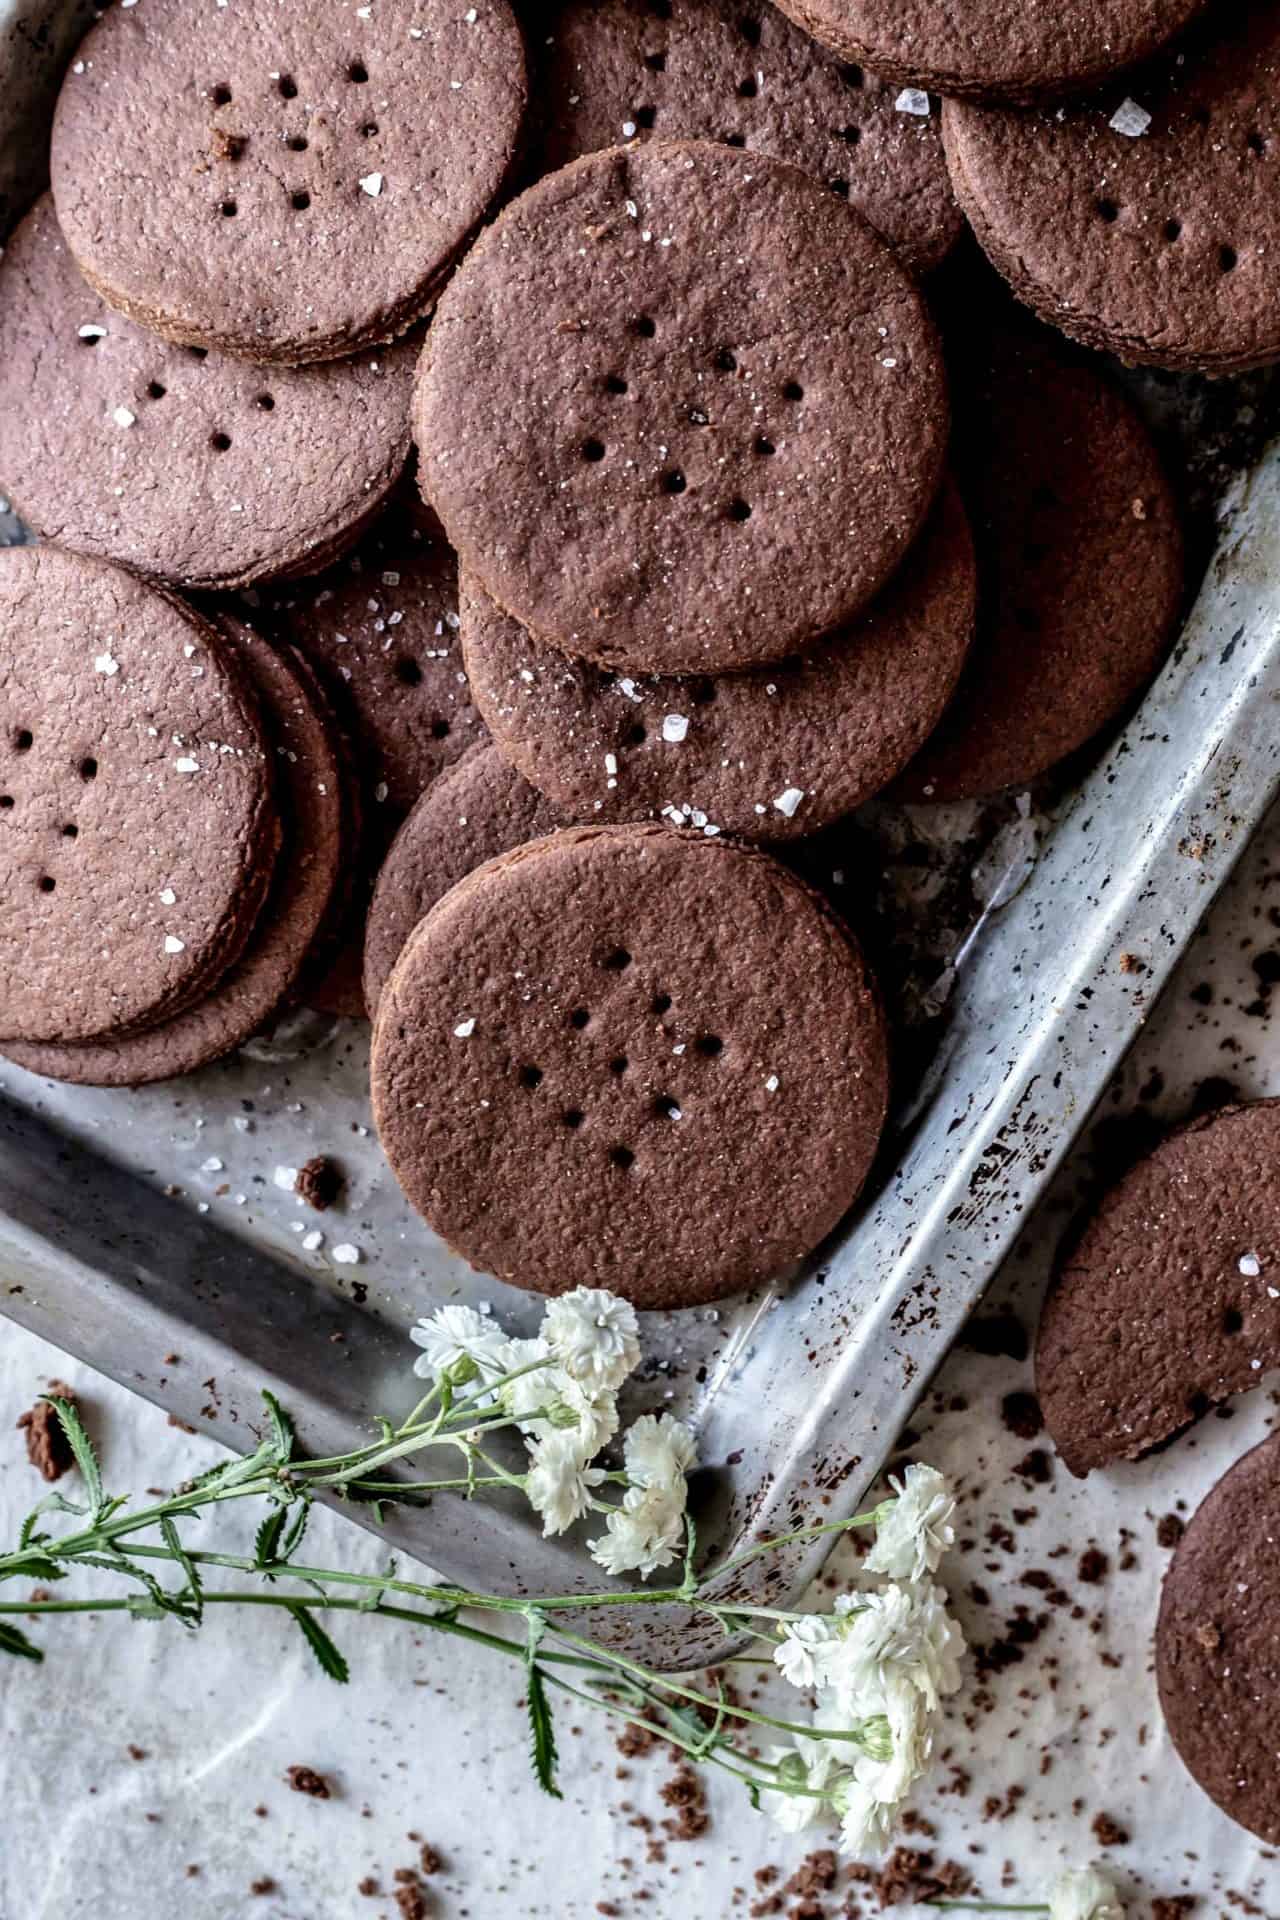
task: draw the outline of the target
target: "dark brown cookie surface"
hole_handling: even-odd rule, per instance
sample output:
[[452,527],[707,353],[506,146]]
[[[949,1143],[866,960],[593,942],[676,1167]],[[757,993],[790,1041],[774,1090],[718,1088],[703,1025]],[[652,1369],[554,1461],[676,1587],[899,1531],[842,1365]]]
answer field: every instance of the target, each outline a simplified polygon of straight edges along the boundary
[[526,94],[520,33],[506,0],[480,0],[466,9],[442,0],[378,0],[375,6],[314,9],[303,0],[278,0],[272,7],[206,6],[203,0],[147,0],[132,9],[112,9],[86,38],[62,88],[54,124],[51,169],[59,220],[79,267],[108,302],[167,338],[284,364],[333,358],[395,335],[430,308],[442,276],[500,188],[514,152]]
[[330,549],[377,511],[402,471],[409,451],[408,408],[415,348],[410,341],[323,368],[262,371],[225,355],[168,345],[106,306],[77,272],[46,196],[19,227],[0,261],[0,485],[40,535],[168,582],[211,590],[321,565]]
[[484,862],[564,825],[566,820],[489,744],[477,744],[423,794],[397,835],[379,874],[366,924],[363,969],[363,1002],[374,1013],[388,976],[415,927],[446,892]]
[[847,630],[774,667],[702,679],[621,676],[570,658],[537,641],[464,574],[462,585],[462,636],[470,686],[484,721],[508,758],[571,820],[656,818],[760,840],[792,839],[815,831],[864,802],[906,764],[936,724],[957,682],[972,631],[977,579],[967,523],[955,489],[948,485],[914,551],[891,583]]
[[348,847],[340,758],[317,686],[303,663],[272,648],[243,623],[219,615],[219,629],[244,666],[259,698],[276,770],[284,837],[272,887],[253,935],[240,958],[205,999],[147,1031],[78,1046],[8,1045],[5,1052],[27,1070],[56,1079],[91,1085],[135,1086],[190,1072],[232,1051],[267,1024],[290,998],[317,939],[322,937],[339,888]]
[[374,882],[394,834],[424,789],[485,733],[467,687],[459,634],[457,561],[436,520],[401,496],[346,558],[325,575],[274,594],[272,607],[280,626],[321,677],[347,733],[360,794],[362,826],[352,883],[349,933],[331,971],[308,990],[309,1004],[344,1017],[365,1017],[361,980],[365,914]]
[[1023,99],[1083,86],[1151,54],[1205,8],[1208,0],[1101,0],[1089,5],[1073,0],[1059,6],[1008,4],[1008,0],[845,0],[786,0],[786,11],[809,32],[849,60],[864,61],[887,76],[954,95],[993,99]]
[[1068,1468],[1075,1473],[1140,1456],[1166,1441],[1215,1404],[1258,1384],[1264,1372],[1280,1362],[1280,1198],[1274,1173],[1280,1146],[1280,1102],[1269,1101],[1217,1112],[1176,1133],[1130,1171],[1107,1196],[1061,1267],[1042,1314],[1036,1360],[1037,1390],[1048,1427]]
[[1145,425],[1125,397],[1089,367],[1072,363],[1049,342],[1019,342],[1001,336],[988,359],[956,384],[965,391],[952,456],[970,516],[978,557],[979,601],[976,637],[951,708],[899,784],[903,798],[946,801],[972,797],[1031,780],[1091,738],[1126,706],[1153,674],[1170,641],[1183,586],[1181,533],[1173,494]]
[[459,639],[457,560],[437,526],[434,533],[396,502],[344,560],[324,575],[275,593],[272,608],[283,632],[319,673],[350,733],[364,804],[366,830],[375,866],[406,813],[431,781],[482,735],[483,728],[471,702]]
[[450,284],[430,333],[414,400],[421,483],[464,561],[503,609],[569,653],[631,670],[704,672],[780,659],[854,616],[891,573],[923,522],[940,478],[947,423],[945,385],[936,339],[914,283],[873,229],[835,196],[789,165],[716,145],[659,141],[589,156],[537,183],[490,226]]
[[813,895],[767,855],[657,827],[574,829],[534,842],[480,868],[444,897],[412,936],[382,994],[374,1029],[373,1088],[377,1130],[403,1188],[440,1234],[476,1265],[521,1286],[554,1293],[582,1284],[606,1285],[646,1306],[690,1306],[772,1277],[816,1245],[851,1204],[869,1168],[884,1117],[887,1075],[884,1030],[876,996],[855,946]]
[[1018,295],[1044,317],[1084,343],[1156,366],[1224,371],[1262,364],[1280,356],[1280,288],[1271,267],[1279,220],[1275,172],[1280,147],[1280,15],[1269,5],[1224,9],[1213,33],[1199,31],[1188,44],[1082,102],[1040,111],[987,110],[948,103],[943,121],[948,160],[957,192],[984,249]]
[[718,141],[792,162],[849,200],[918,274],[941,263],[964,226],[945,170],[937,119],[926,98],[843,63],[768,4],[737,5],[733,0],[675,0],[658,11],[646,0],[569,0],[533,38],[535,81],[532,93],[536,155],[541,172],[553,170],[591,151],[653,136]]
[[0,911],[0,1033],[12,1040],[82,1040],[159,1021],[200,995],[230,965],[248,937],[269,881],[279,839],[272,775],[253,701],[213,631],[202,620],[120,569],[52,547],[0,550],[0,753],[0,849],[4,881]]
[[1280,1790],[1276,1769],[1280,1680],[1280,1435],[1274,1434],[1244,1456],[1207,1496],[1189,1525],[1164,1580],[1156,1637],[1156,1667],[1161,1706],[1174,1744],[1192,1777],[1228,1816],[1269,1844],[1280,1842]]

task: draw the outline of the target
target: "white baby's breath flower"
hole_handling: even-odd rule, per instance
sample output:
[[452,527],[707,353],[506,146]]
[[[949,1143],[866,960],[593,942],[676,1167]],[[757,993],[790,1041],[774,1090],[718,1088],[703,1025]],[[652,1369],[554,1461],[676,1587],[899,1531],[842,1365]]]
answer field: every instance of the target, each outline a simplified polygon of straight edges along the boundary
[[690,1431],[670,1414],[642,1415],[629,1427],[624,1440],[624,1458],[628,1476],[633,1485],[683,1488],[684,1476],[697,1462],[696,1444]]
[[592,1556],[602,1568],[613,1575],[636,1570],[643,1578],[675,1558],[684,1538],[684,1488],[660,1486],[628,1488],[622,1506],[609,1511],[605,1533],[590,1544]]
[[824,1670],[836,1641],[837,1628],[829,1616],[807,1615],[787,1623],[773,1655],[775,1664],[786,1679],[795,1687],[802,1689],[824,1684]]
[[[557,1398],[560,1370],[553,1365],[549,1349],[541,1339],[513,1339],[505,1342],[496,1356],[504,1375],[517,1377],[504,1379],[497,1396],[504,1412],[522,1426]],[[539,1430],[545,1423],[533,1420],[532,1430]]]
[[1055,1880],[1048,1892],[1049,1920],[1124,1920],[1125,1908],[1112,1882],[1094,1866],[1066,1870]]
[[946,1477],[928,1465],[909,1465],[903,1479],[890,1477],[897,1498],[883,1503],[877,1514],[875,1542],[864,1563],[866,1571],[883,1574],[894,1580],[920,1580],[936,1570],[945,1551],[954,1544],[955,1532],[951,1523],[956,1503]]
[[555,1356],[573,1378],[598,1390],[616,1391],[639,1363],[640,1351],[636,1313],[629,1303],[603,1289],[579,1288],[548,1303],[540,1332]]
[[[851,1768],[852,1778],[840,1807],[843,1849],[853,1853],[886,1844],[899,1808],[926,1768],[933,1746],[934,1716],[921,1693],[903,1673],[890,1667],[885,1674],[880,1706],[883,1751],[859,1753]],[[820,1702],[815,1718],[818,1725],[839,1726],[841,1722],[832,1702]]]
[[963,1634],[947,1610],[947,1596],[941,1588],[919,1584],[890,1583],[883,1590],[839,1596],[834,1609],[841,1622],[838,1653],[833,1653],[824,1671],[825,1684],[833,1689],[842,1711],[852,1720],[873,1709],[867,1703],[883,1688],[885,1671],[896,1667],[919,1689],[932,1709],[942,1697],[957,1691],[961,1681],[959,1662],[964,1648]]
[[526,1498],[542,1518],[544,1538],[564,1532],[589,1509],[591,1490],[605,1478],[604,1470],[588,1467],[573,1432],[553,1429],[540,1437],[530,1450],[530,1464],[525,1483]]
[[811,1826],[825,1810],[825,1802],[807,1792],[787,1792],[787,1786],[823,1791],[831,1776],[834,1762],[827,1743],[808,1743],[816,1750],[808,1758],[794,1747],[778,1745],[768,1749],[767,1758],[778,1766],[778,1790],[763,1789],[760,1794],[761,1809],[783,1831],[794,1833]]
[[502,1354],[508,1343],[500,1327],[468,1306],[452,1304],[442,1307],[410,1329],[410,1339],[424,1351],[413,1369],[419,1377],[448,1375],[453,1384],[460,1384],[480,1376],[492,1380],[502,1371]]
[[611,1441],[618,1431],[619,1423],[616,1395],[610,1391],[593,1391],[560,1369],[556,1369],[557,1407],[567,1426],[573,1417],[584,1454],[592,1457]]
[[835,1791],[833,1802],[840,1817],[841,1836],[840,1851],[852,1856],[862,1856],[869,1852],[880,1853],[886,1848],[892,1835],[896,1814],[896,1807],[878,1799],[871,1786],[850,1775]]

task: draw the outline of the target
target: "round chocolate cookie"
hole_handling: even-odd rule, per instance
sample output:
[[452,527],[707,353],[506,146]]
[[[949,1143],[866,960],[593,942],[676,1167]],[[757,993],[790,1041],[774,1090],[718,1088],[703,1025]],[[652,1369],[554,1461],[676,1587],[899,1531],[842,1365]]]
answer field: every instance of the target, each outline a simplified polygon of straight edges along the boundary
[[363,1000],[374,1014],[386,980],[415,927],[446,892],[484,862],[565,825],[564,817],[504,759],[493,745],[479,743],[425,792],[399,831],[379,874],[366,924],[363,969]]
[[277,595],[274,604],[281,628],[318,671],[349,736],[358,777],[363,825],[353,879],[349,934],[332,969],[308,988],[308,1003],[324,1011],[357,1019],[366,1015],[361,984],[364,921],[374,881],[398,828],[424,789],[485,733],[468,689],[459,640],[457,561],[435,519],[402,495],[346,559],[326,575]]
[[19,227],[0,261],[0,484],[35,531],[70,548],[119,561],[144,574],[191,588],[227,588],[296,571],[314,571],[381,506],[405,466],[410,448],[408,410],[415,347],[411,341],[324,368],[258,370],[225,355],[166,344],[103,304],[76,269],[46,196]]
[[429,310],[448,269],[502,186],[515,151],[526,97],[521,35],[507,0],[478,0],[466,9],[442,0],[379,0],[371,7],[311,7],[306,0],[215,7],[202,0],[146,0],[134,8],[112,8],[87,36],[62,88],[54,123],[50,168],[60,224],[82,273],[110,304],[167,339],[224,350],[259,362],[293,364],[335,358],[396,335]]
[[157,1023],[207,991],[241,951],[270,882],[279,836],[270,765],[252,698],[215,633],[192,613],[117,567],[49,547],[0,550],[0,764],[0,1035],[6,1039],[80,1041]]
[[690,1306],[774,1277],[818,1244],[856,1198],[876,1150],[887,1100],[886,1042],[878,999],[854,943],[812,892],[758,851],[646,825],[571,829],[528,844],[485,864],[445,895],[412,935],[381,995],[374,1031],[372,1074],[376,1126],[398,1180],[435,1229],[474,1265],[518,1285],[553,1294],[584,1284],[608,1286],[646,1307]]
[[789,160],[850,201],[918,274],[938,266],[959,237],[964,225],[947,177],[937,120],[926,97],[842,63],[764,0],[673,0],[658,10],[647,0],[569,0],[534,38],[537,64],[533,94],[539,171],[549,171],[595,150],[650,136],[707,139]]
[[977,575],[967,523],[954,486],[947,486],[908,562],[872,605],[845,631],[776,666],[704,679],[621,677],[539,643],[464,574],[462,581],[462,634],[468,677],[479,711],[503,751],[569,820],[635,820],[652,817],[761,840],[791,839],[816,831],[859,805],[891,780],[929,736],[956,685],[973,627]]
[[1175,1747],[1194,1780],[1229,1817],[1270,1845],[1280,1844],[1280,1789],[1276,1767],[1280,1667],[1280,1434],[1273,1434],[1245,1455],[1210,1492],[1190,1523],[1164,1579],[1156,1635],[1156,1669],[1161,1707]]
[[1152,53],[1207,7],[1208,0],[1070,0],[1061,5],[1011,4],[1008,0],[841,0],[784,0],[785,10],[810,34],[850,61],[864,61],[889,78],[955,96],[1018,101],[1086,86]]
[[241,622],[220,614],[217,626],[244,666],[258,694],[276,767],[284,837],[273,886],[254,933],[241,957],[204,1000],[149,1030],[82,1045],[6,1045],[6,1055],[28,1070],[58,1080],[102,1086],[135,1086],[190,1072],[230,1052],[267,1024],[292,995],[316,942],[322,939],[340,892],[344,862],[349,854],[341,762],[320,690],[302,660],[276,651]]
[[1041,111],[986,110],[948,103],[943,122],[947,156],[958,195],[984,249],[1022,300],[1073,337],[1131,360],[1169,368],[1221,372],[1261,365],[1280,356],[1280,288],[1271,263],[1280,227],[1275,172],[1280,146],[1280,13],[1271,5],[1218,9],[1224,19],[1186,45],[1083,102]]
[[952,705],[896,789],[900,799],[955,801],[1027,782],[1085,743],[1128,704],[1152,676],[1169,643],[1183,594],[1182,543],[1175,499],[1145,426],[1126,398],[1092,368],[1069,361],[1052,343],[1022,342],[1001,335],[987,363],[975,365],[956,384],[966,395],[952,450],[955,469],[969,510],[978,556],[979,596],[977,634]]
[[720,145],[658,141],[589,155],[530,188],[485,232],[451,282],[428,336],[414,402],[421,483],[463,560],[502,608],[566,652],[629,671],[706,672],[779,660],[854,617],[895,569],[923,522],[940,478],[947,430],[945,383],[936,337],[914,282],[865,220],[797,168]]
[[1036,1357],[1037,1391],[1047,1424],[1065,1464],[1077,1476],[1122,1459],[1135,1459],[1166,1442],[1216,1404],[1259,1383],[1263,1371],[1280,1364],[1280,1195],[1274,1173],[1280,1146],[1280,1100],[1217,1111],[1174,1134],[1112,1188],[1062,1263],[1042,1313]]
[[375,867],[407,812],[434,778],[484,732],[471,701],[459,640],[457,560],[437,526],[433,535],[398,501],[342,562],[325,575],[290,588],[274,597],[273,609],[282,630],[317,670],[351,736],[363,795],[367,837],[376,850]]

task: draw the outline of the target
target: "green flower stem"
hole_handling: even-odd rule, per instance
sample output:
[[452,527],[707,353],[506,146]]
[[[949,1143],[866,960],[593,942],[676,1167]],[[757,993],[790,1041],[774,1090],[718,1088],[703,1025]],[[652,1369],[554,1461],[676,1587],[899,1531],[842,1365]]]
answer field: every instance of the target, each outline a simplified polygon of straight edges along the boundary
[[[724,1712],[740,1720],[791,1734],[848,1741],[861,1745],[863,1740],[862,1728],[829,1730],[791,1722],[723,1701],[722,1706]],[[608,1656],[611,1663],[644,1685],[660,1687],[663,1691],[700,1705],[707,1704],[708,1695],[664,1676],[655,1674],[611,1648]],[[581,1648],[590,1647],[592,1643],[558,1624],[552,1629],[566,1644]]]
[[[288,1575],[300,1581],[356,1586],[380,1592],[391,1592],[437,1604],[468,1607],[474,1610],[524,1614],[530,1605],[543,1610],[547,1602],[531,1602],[438,1587],[388,1577],[286,1563],[262,1569],[246,1557],[192,1549],[186,1555],[193,1564],[244,1573],[270,1571],[273,1577]],[[642,1665],[611,1649],[604,1657],[610,1669],[625,1674],[646,1689],[660,1688],[663,1693],[703,1706],[708,1695],[666,1676],[656,1675]],[[734,1719],[788,1733],[862,1744],[861,1729],[818,1730],[727,1702],[722,1710]],[[552,1629],[567,1646],[584,1651],[583,1664],[600,1666],[602,1657],[590,1641],[557,1624]],[[135,1544],[130,1551],[135,1558],[178,1562],[168,1547]],[[46,1610],[77,1611],[77,1603],[38,1603]],[[0,1604],[0,1614],[33,1610],[20,1602]],[[286,1596],[264,1596],[279,1604],[290,1604]],[[631,1596],[639,1601],[651,1598],[643,1591]],[[62,1558],[61,1550],[54,1549],[50,1557]]]
[[[832,1534],[875,1525],[879,1507],[855,1515],[845,1520],[834,1521],[797,1529],[789,1533],[760,1541],[715,1569],[715,1579],[720,1581],[784,1545],[799,1542],[809,1542]],[[730,1611],[745,1611],[725,1602]]]
[[930,1899],[921,1903],[939,1909],[987,1912],[1026,1913],[1046,1913],[1050,1911],[1048,1902],[1020,1904],[1001,1903],[979,1900],[947,1899]]
[[[737,1766],[724,1757],[719,1737],[697,1740],[669,1723],[661,1699],[649,1698],[648,1704],[664,1715],[664,1725],[656,1726],[643,1715],[574,1685],[559,1669],[565,1667],[598,1675],[604,1685],[616,1683],[618,1666],[624,1667],[628,1677],[648,1697],[654,1684],[669,1684],[613,1654],[582,1656],[543,1647],[537,1656],[548,1682],[581,1703],[651,1732],[696,1760],[709,1761],[743,1782],[771,1791],[786,1791],[798,1797],[823,1798],[821,1791],[779,1782],[775,1763],[753,1758],[750,1768]],[[203,1604],[274,1607],[285,1611],[308,1610],[374,1614],[461,1638],[523,1662],[527,1652],[522,1644],[444,1616],[380,1604],[371,1610],[363,1600],[314,1595],[290,1596],[262,1592],[205,1591]],[[136,1602],[131,1598],[0,1602],[0,1614],[41,1615],[87,1613],[133,1612]],[[702,1705],[713,1705],[708,1696],[680,1688],[684,1695]],[[205,1563],[222,1564],[222,1556],[200,1555]],[[165,1557],[162,1550],[151,1550],[152,1557]],[[736,1711],[729,1703],[723,1703],[725,1713]]]

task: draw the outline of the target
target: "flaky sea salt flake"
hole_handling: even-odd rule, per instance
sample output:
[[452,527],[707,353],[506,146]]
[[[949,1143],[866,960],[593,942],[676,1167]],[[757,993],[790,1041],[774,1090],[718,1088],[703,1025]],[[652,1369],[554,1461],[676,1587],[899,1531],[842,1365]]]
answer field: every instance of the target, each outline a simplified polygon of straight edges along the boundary
[[1111,129],[1126,137],[1135,138],[1145,135],[1152,122],[1152,114],[1130,97],[1126,97],[1112,116],[1109,123]]

